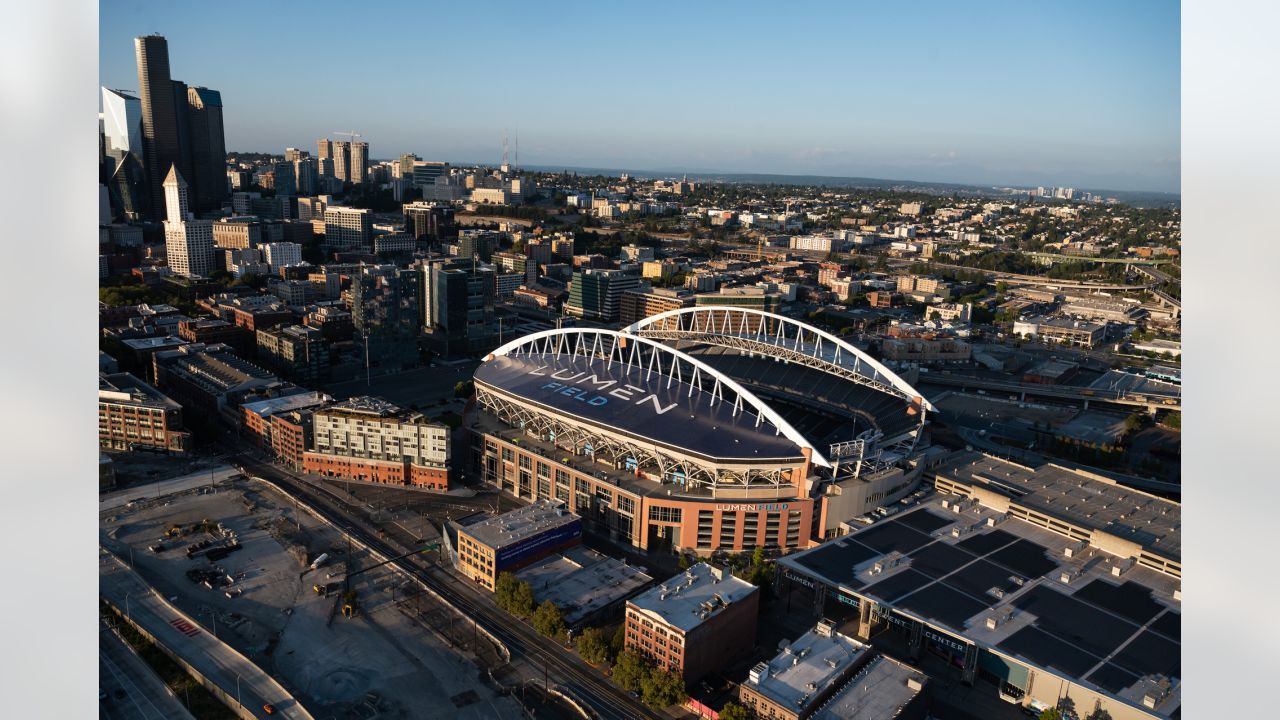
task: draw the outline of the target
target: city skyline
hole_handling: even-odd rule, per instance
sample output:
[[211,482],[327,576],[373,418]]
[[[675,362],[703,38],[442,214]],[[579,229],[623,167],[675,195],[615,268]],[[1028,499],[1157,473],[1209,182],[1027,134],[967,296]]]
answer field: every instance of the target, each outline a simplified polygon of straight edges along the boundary
[[[99,84],[137,92],[132,38],[156,31],[170,39],[172,76],[218,89],[224,96],[227,149],[281,153],[346,128],[362,132],[374,158],[394,158],[406,152],[453,162],[499,162],[503,137],[519,140],[523,165],[633,168],[637,170],[849,176],[986,185],[1058,185],[1137,191],[1178,192],[1180,183],[1178,6],[1138,4],[1115,9],[1096,3],[1046,11],[999,3],[958,9],[926,2],[908,9],[812,6],[782,18],[748,10],[725,18],[706,8],[661,8],[631,19],[622,37],[589,21],[588,6],[570,5],[550,18],[532,8],[502,6],[502,18],[481,8],[436,8],[422,18],[431,27],[429,52],[394,55],[375,38],[400,33],[415,11],[393,4],[359,12],[369,40],[363,62],[309,61],[340,9],[298,15],[281,8],[264,8],[262,22],[286,24],[292,31],[270,43],[237,31],[236,12],[208,12],[189,6],[140,5],[102,8]],[[344,102],[334,107],[329,92],[302,93],[318,83],[344,88]],[[494,38],[490,50],[469,40],[481,26]],[[447,57],[459,58],[461,71],[432,72]]]

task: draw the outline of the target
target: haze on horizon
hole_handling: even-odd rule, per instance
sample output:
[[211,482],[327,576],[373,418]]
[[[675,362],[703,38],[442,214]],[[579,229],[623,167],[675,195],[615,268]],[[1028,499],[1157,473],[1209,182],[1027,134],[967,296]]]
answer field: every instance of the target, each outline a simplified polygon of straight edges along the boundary
[[100,4],[100,85],[137,90],[132,38],[157,31],[168,38],[172,77],[222,92],[228,150],[278,152],[289,146],[315,151],[315,139],[353,128],[365,136],[376,159],[413,151],[425,159],[497,163],[504,133],[518,139],[521,165],[849,176],[988,185],[1053,185],[1116,190],[1178,192],[1180,184],[1180,12],[1178,4],[1151,0],[1115,4],[1090,0],[1067,5],[1006,2],[809,3],[720,5],[662,2],[617,12],[576,0],[554,4],[384,2],[371,7],[347,3],[257,4],[242,0],[213,4],[107,0]]

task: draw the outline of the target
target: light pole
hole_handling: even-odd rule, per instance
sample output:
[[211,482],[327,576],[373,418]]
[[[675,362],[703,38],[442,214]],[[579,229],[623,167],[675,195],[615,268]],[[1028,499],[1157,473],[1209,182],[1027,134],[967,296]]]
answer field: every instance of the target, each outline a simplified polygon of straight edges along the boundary
[[236,693],[237,703],[241,710],[243,707],[241,700],[240,687],[240,676],[241,675],[237,674],[236,679]]
[[126,618],[131,619],[131,615],[129,607],[129,599],[132,593],[126,593],[125,599],[126,611]]

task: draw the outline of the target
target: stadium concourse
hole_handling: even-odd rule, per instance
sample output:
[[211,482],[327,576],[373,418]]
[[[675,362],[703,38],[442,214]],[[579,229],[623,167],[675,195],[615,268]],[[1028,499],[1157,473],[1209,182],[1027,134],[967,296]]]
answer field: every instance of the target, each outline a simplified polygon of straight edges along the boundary
[[570,328],[531,333],[490,353],[475,373],[476,394],[463,419],[472,439],[470,466],[489,483],[524,500],[559,499],[584,518],[587,529],[646,550],[673,549],[706,556],[718,551],[737,552],[759,546],[785,554],[846,531],[852,518],[903,498],[918,486],[922,470],[920,436],[931,405],[907,383],[848,342],[794,319],[747,308],[686,308],[650,317],[623,330]]

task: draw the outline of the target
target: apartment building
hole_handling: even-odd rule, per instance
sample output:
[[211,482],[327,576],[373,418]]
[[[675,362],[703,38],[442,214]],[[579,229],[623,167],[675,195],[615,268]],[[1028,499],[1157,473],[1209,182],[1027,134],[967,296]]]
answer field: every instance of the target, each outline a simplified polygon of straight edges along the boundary
[[158,390],[129,373],[100,374],[98,403],[99,439],[100,447],[107,450],[124,451],[147,449],[175,453],[186,453],[190,448],[190,433],[183,431],[182,406]]
[[431,421],[421,413],[405,410],[385,400],[366,396],[354,398],[314,412],[312,418],[312,446],[304,455],[303,464],[306,472],[378,483],[406,485],[442,491],[449,490],[450,429],[442,423]]

